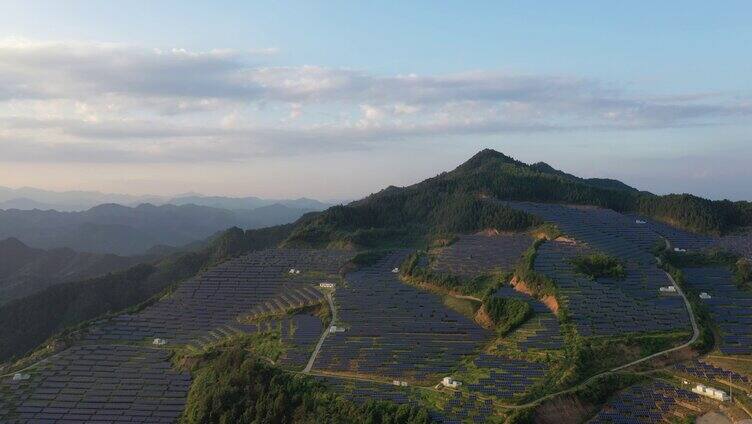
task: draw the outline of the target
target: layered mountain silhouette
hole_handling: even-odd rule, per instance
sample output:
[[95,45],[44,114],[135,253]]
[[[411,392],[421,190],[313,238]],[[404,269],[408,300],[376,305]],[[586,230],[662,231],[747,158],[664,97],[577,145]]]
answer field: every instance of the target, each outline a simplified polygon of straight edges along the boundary
[[62,248],[47,250],[31,248],[15,238],[0,240],[0,305],[16,299],[20,298],[62,282],[71,281],[88,278],[124,269],[137,264],[154,258],[147,256],[136,256],[126,257],[109,254],[98,254],[77,252],[69,248]]
[[31,246],[46,249],[66,247],[82,252],[111,253],[122,255],[142,254],[155,245],[180,246],[209,237],[217,232],[235,226],[243,228],[259,228],[292,222],[312,209],[295,209],[278,203],[249,210],[231,210],[191,204],[157,206],[150,204],[143,204],[136,207],[129,207],[116,204],[104,204],[81,212],[62,212],[51,210],[0,210],[0,239],[14,237]]

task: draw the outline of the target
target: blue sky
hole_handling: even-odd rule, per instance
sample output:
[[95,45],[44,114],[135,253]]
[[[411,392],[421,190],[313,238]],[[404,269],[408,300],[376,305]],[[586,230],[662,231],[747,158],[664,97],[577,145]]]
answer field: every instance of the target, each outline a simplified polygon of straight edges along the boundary
[[328,199],[358,197],[390,184],[404,185],[451,168],[481,148],[492,147],[530,162],[541,160],[578,175],[614,177],[655,192],[692,192],[714,198],[752,199],[752,172],[747,165],[752,155],[752,54],[751,4],[747,2],[483,2],[179,2],[11,1],[4,4],[0,27],[0,111],[0,185],[166,194],[189,191],[234,195],[311,196]]

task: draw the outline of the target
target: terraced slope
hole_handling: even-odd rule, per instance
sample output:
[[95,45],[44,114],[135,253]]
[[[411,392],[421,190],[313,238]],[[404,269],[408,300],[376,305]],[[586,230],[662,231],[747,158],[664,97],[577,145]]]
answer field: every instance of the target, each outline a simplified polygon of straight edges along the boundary
[[648,384],[633,386],[616,396],[589,422],[593,424],[613,424],[622,423],[649,424],[661,422],[670,422],[693,417],[699,415],[704,410],[710,409],[710,402],[706,403],[700,395],[660,382],[654,382]]
[[401,264],[409,254],[409,250],[401,250],[390,254],[372,266],[347,275],[345,286],[337,289],[334,297],[339,316],[339,326],[343,326],[346,331],[330,335],[326,340],[312,370],[351,374],[378,376],[406,381],[420,381],[446,374],[464,357],[476,353],[481,344],[488,339],[489,334],[470,320],[444,306],[438,296],[417,289],[402,283],[392,270]]
[[664,294],[659,291],[659,287],[672,285],[666,275],[654,266],[644,267],[634,263],[626,263],[627,277],[623,280],[605,278],[593,279],[578,273],[570,261],[575,257],[591,251],[588,247],[565,241],[554,241],[542,244],[535,260],[535,270],[553,279],[559,288],[560,296],[577,327],[578,332],[584,336],[612,336],[630,333],[651,332],[666,332],[680,330],[690,330],[689,317],[680,296],[675,293]]
[[123,345],[92,345],[73,347],[41,363],[32,371],[28,371],[30,379],[17,381],[5,377],[0,383],[0,423],[116,422],[174,423],[181,414],[190,384],[190,374],[173,371],[169,359],[169,352],[161,349]]
[[710,295],[710,299],[699,299],[707,307],[713,320],[719,328],[721,333],[721,340],[720,351],[725,354],[752,354],[752,292],[739,289],[733,281],[733,277],[728,269],[716,267],[706,267],[702,268],[687,268],[683,270],[687,287],[691,289],[695,296],[704,291]]
[[444,273],[469,278],[496,270],[512,270],[519,261],[524,253],[533,244],[533,238],[526,233],[503,233],[490,235],[482,234],[460,235],[457,241],[449,246],[437,249],[431,253],[436,256],[431,265],[432,269]]
[[[316,299],[322,299],[321,294],[313,288],[313,283],[318,284],[319,280],[297,279],[288,276],[289,269],[294,268],[304,271],[315,271],[319,274],[335,274],[351,255],[346,252],[284,249],[266,249],[222,264],[181,285],[173,294],[138,313],[121,315],[91,330],[84,340],[90,342],[113,341],[130,342],[147,341],[157,337],[179,344],[191,344],[197,347],[239,331],[254,332],[259,328],[253,324],[243,324],[237,319],[262,311],[284,310],[309,304]],[[300,318],[289,318],[296,322]]]
[[[16,380],[10,375],[0,377],[0,422],[57,422],[61,420],[115,422],[175,422],[182,412],[190,382],[190,375],[174,371],[171,365],[169,348],[187,345],[197,348],[239,333],[253,333],[259,331],[278,330],[287,348],[279,363],[301,370],[323,329],[320,318],[304,313],[287,315],[283,312],[310,304],[312,300],[321,299],[321,294],[314,288],[323,276],[335,274],[353,254],[348,252],[277,249],[268,249],[229,261],[181,284],[175,292],[137,313],[120,315],[96,324],[86,332],[77,344],[21,372],[21,379]],[[282,311],[282,315],[258,322],[239,322],[255,309],[273,304]],[[151,343],[154,338],[166,339],[166,345],[155,347]],[[291,276],[288,271],[294,267],[302,272]]]

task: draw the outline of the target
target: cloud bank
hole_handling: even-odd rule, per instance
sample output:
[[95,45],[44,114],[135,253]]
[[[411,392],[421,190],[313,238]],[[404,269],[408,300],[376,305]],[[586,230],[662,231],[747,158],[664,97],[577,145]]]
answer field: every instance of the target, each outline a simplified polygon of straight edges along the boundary
[[672,97],[630,92],[618,84],[571,76],[551,75],[523,75],[484,70],[447,75],[377,75],[366,71],[315,66],[275,66],[275,49],[256,51],[213,50],[201,53],[182,49],[163,50],[116,44],[80,42],[40,42],[12,39],[0,41],[0,157],[8,161],[125,162],[239,161],[250,157],[370,149],[383,144],[409,140],[491,134],[576,131],[586,129],[634,130],[732,124],[752,116],[752,101],[719,93],[679,93]]

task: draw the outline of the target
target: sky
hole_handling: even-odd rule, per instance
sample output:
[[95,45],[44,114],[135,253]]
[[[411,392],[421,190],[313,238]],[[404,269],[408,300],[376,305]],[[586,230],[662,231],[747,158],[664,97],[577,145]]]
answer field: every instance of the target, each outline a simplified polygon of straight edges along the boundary
[[126,2],[5,0],[0,12],[0,186],[166,195],[187,192],[234,196],[311,197],[327,200],[354,199],[391,185],[407,185],[453,168],[483,148],[493,148],[526,162],[544,161],[559,169],[585,177],[611,177],[656,193],[689,192],[715,199],[752,200],[752,24],[752,3],[745,1],[645,1],[613,2],[591,1],[395,2],[321,1],[130,1]]

